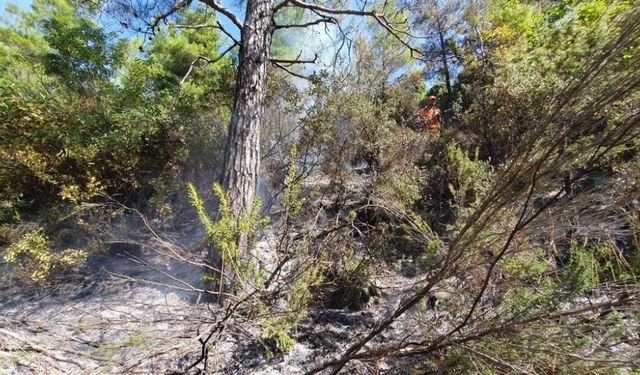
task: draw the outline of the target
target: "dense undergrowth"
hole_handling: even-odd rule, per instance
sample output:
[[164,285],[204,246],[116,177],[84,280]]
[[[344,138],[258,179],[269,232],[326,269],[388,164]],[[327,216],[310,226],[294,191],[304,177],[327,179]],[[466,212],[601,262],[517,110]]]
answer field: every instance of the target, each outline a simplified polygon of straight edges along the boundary
[[[254,210],[237,220],[230,215],[225,191],[213,183],[221,165],[227,123],[233,101],[234,58],[226,57],[212,65],[198,57],[220,50],[225,37],[218,29],[180,29],[173,24],[196,25],[210,16],[200,9],[186,11],[148,40],[127,37],[96,21],[99,9],[90,4],[56,0],[36,0],[30,12],[11,7],[0,31],[0,217],[5,277],[43,286],[99,249],[104,228],[135,210],[155,220],[162,229],[179,231],[202,222],[209,251],[229,268],[215,275],[217,265],[203,261],[203,278],[215,293],[226,292],[248,326],[257,327],[254,339],[270,357],[293,348],[295,333],[311,309],[364,309],[379,295],[375,277],[383,270],[392,270],[417,282],[391,314],[417,306],[422,315],[437,308],[448,313],[445,334],[429,329],[436,324],[424,317],[418,343],[394,342],[364,351],[364,345],[332,362],[416,356],[415,373],[630,373],[638,370],[638,277],[640,273],[640,128],[639,17],[637,1],[564,0],[544,6],[515,1],[455,2],[460,20],[446,32],[449,68],[437,61],[415,66],[404,47],[369,24],[352,42],[354,65],[315,73],[303,85],[276,69],[271,70],[262,142],[264,195]],[[438,137],[424,133],[417,114],[425,94],[437,94],[446,111],[444,129]],[[274,238],[277,262],[237,251],[237,239],[246,235],[253,244],[266,235]],[[427,5],[410,11],[418,28],[433,28]],[[454,65],[457,74],[452,83],[444,73]],[[215,349],[214,343],[203,343],[203,354]]]

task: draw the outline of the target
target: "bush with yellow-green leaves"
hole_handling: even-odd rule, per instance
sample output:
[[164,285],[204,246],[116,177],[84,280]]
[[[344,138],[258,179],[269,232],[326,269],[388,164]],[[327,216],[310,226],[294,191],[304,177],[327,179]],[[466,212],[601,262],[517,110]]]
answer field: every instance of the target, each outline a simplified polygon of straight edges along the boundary
[[4,262],[13,267],[14,274],[24,281],[36,284],[41,284],[47,281],[57,273],[74,266],[85,260],[88,252],[81,250],[68,249],[61,252],[56,252],[52,250],[50,242],[48,238],[41,229],[37,229],[26,234],[18,241],[14,243],[7,249],[3,255]]

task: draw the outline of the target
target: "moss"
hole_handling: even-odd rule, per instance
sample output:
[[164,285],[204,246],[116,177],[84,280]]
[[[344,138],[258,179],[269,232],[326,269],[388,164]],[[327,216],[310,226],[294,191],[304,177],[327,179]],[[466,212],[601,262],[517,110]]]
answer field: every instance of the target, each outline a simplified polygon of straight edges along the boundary
[[116,343],[107,344],[103,345],[91,352],[91,356],[99,358],[102,360],[109,360],[113,358],[121,349],[128,348],[132,348],[144,346],[147,340],[147,335],[144,331],[136,335],[132,335]]

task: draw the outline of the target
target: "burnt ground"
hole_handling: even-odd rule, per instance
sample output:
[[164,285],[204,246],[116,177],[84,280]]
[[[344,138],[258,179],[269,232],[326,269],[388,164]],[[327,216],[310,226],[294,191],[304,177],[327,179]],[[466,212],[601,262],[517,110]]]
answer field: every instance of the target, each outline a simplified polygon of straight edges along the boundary
[[[202,233],[177,233],[170,237],[167,233],[161,238],[149,236],[132,243],[115,239],[107,253],[91,256],[86,263],[59,277],[49,285],[34,287],[0,276],[0,374],[200,373],[206,363],[202,359],[202,342],[226,314],[218,305],[205,303],[201,297],[202,266],[197,260]],[[414,288],[419,275],[405,276],[393,267],[381,265],[375,270],[373,280],[380,293],[361,310],[314,308],[292,335],[296,342],[291,351],[268,358],[258,339],[260,331],[255,322],[240,315],[226,322],[224,333],[209,348],[205,371],[215,374],[302,374],[325,360],[333,358],[367,332],[397,304],[404,291]],[[603,223],[596,229],[603,234],[622,233],[619,208],[627,197],[609,194],[606,183],[597,183],[595,188],[577,186],[579,194],[565,198],[577,203],[574,208],[550,212],[547,220],[557,221],[555,239],[542,236],[539,242],[555,241],[561,253],[567,233],[594,232],[593,223]],[[447,313],[430,310],[424,306],[414,308],[376,338],[372,345],[419,338],[418,332],[441,332],[447,330]],[[375,362],[353,362],[342,372],[346,374],[410,374],[415,367],[413,362],[382,360]],[[268,236],[257,244],[267,264],[275,258]]]
[[[200,362],[187,371],[201,356],[202,346],[200,342],[225,314],[218,305],[205,303],[200,296],[202,268],[186,249],[196,247],[187,245],[172,248],[155,240],[148,240],[143,246],[115,245],[105,254],[91,256],[85,264],[59,276],[52,284],[38,287],[28,286],[13,280],[3,280],[0,289],[0,372],[8,374],[185,373],[197,373],[204,363]],[[258,340],[259,331],[256,326],[241,320],[229,321],[224,332],[207,357],[207,371],[218,374],[299,374],[334,356],[371,329],[377,320],[384,316],[387,308],[394,306],[401,291],[414,285],[414,280],[404,277],[392,269],[384,269],[374,281],[382,292],[360,311],[344,309],[312,309],[293,335],[296,343],[288,353],[277,353],[269,359]],[[363,373],[407,374],[411,368],[405,363],[353,363],[344,373]],[[381,343],[416,332],[416,325],[400,320],[376,341]]]

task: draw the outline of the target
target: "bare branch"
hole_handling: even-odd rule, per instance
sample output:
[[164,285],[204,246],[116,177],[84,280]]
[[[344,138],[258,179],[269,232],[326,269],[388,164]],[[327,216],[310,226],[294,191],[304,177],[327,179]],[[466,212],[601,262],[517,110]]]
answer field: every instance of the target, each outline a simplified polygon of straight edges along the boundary
[[217,21],[217,29],[219,29],[221,31],[237,44],[239,47],[241,44],[241,42],[239,41],[225,29],[219,21]]
[[287,4],[291,4],[297,7],[310,10],[322,17],[327,17],[326,14],[339,15],[347,15],[367,17],[372,18],[381,26],[400,43],[410,51],[411,58],[418,60],[421,60],[422,52],[413,46],[407,41],[402,38],[401,34],[410,38],[416,38],[408,32],[399,29],[390,21],[388,19],[384,13],[379,13],[374,10],[368,11],[368,10],[344,9],[339,9],[329,8],[321,5],[309,3],[299,0],[288,0]]
[[166,22],[167,19],[180,10],[186,8],[191,4],[191,0],[181,0],[177,2],[165,13],[160,12],[160,14],[156,17],[154,19],[149,25],[153,34],[155,30],[161,22]]
[[181,80],[179,85],[183,85],[191,73],[196,63],[201,60],[206,61],[206,65],[212,64],[217,62],[220,60],[238,44],[234,43],[224,51],[217,57],[214,59],[210,59],[204,56],[199,56],[195,59],[192,62],[187,72]]
[[379,14],[374,11],[370,11],[351,9],[340,9],[330,8],[317,4],[309,3],[299,0],[288,0],[287,4],[291,4],[297,7],[316,11],[329,14],[342,15],[366,16],[370,17],[375,15],[384,16],[384,14]]
[[217,29],[218,28],[217,25],[208,24],[188,25],[178,24],[174,24],[173,26],[180,29],[196,29],[213,28]]
[[522,368],[518,367],[500,359],[489,355],[485,353],[478,351],[467,345],[462,345],[463,348],[480,357],[494,364],[508,369],[515,373],[526,375],[531,375],[531,373]]
[[184,29],[199,29],[208,28],[217,29],[224,33],[228,37],[235,43],[239,45],[242,44],[218,21],[216,21],[216,24],[206,24],[208,23],[202,24],[192,25],[174,24],[173,26],[177,28]]
[[301,24],[291,24],[275,25],[275,29],[300,28],[305,28],[316,25],[323,24],[337,24],[338,22],[335,18],[331,17],[323,17],[321,18],[316,20]]
[[315,54],[313,59],[307,60],[301,60],[300,57],[301,53],[294,59],[270,59],[270,62],[284,65],[288,66],[296,64],[311,64],[316,63],[318,56],[319,55]]
[[[44,347],[32,342],[26,338],[21,336],[16,333],[4,329],[0,329],[0,332],[6,337],[10,337],[15,339],[25,344],[29,349],[42,354],[59,362],[63,362],[75,365],[76,366],[83,370],[87,370],[87,367],[80,362],[72,358],[68,358],[62,357],[56,354],[52,351]],[[79,354],[78,352],[72,351],[73,354]]]
[[243,29],[243,24],[235,14],[234,14],[228,9],[224,7],[220,4],[214,0],[199,0],[220,13],[224,15],[230,20],[242,31]]
[[300,74],[294,72],[290,70],[286,67],[277,62],[272,61],[273,65],[283,70],[289,74],[298,78],[308,80],[311,79],[307,76]]
[[274,14],[278,12],[281,9],[287,6],[289,2],[288,0],[283,0],[282,2],[278,4],[273,8],[273,12]]

